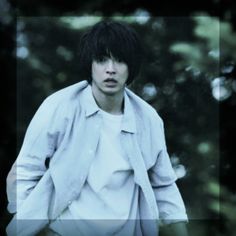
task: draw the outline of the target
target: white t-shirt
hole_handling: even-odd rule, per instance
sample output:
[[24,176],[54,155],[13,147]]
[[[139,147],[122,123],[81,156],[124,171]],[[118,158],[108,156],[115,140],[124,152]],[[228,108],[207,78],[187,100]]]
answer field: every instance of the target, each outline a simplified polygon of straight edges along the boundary
[[135,221],[138,215],[138,188],[134,181],[132,169],[124,153],[120,143],[121,123],[123,115],[113,115],[104,111],[100,110],[103,118],[103,123],[98,146],[96,152],[95,157],[92,163],[84,186],[78,198],[69,206],[67,210],[62,213],[59,220],[68,219],[76,219],[77,235],[94,235],[95,231],[97,236],[102,235],[127,235],[131,235],[134,233]]

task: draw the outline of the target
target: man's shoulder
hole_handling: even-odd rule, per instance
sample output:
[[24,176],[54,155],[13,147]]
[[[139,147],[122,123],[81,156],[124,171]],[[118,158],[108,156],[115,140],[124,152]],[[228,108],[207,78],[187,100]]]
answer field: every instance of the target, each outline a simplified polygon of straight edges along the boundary
[[162,119],[154,107],[153,107],[148,103],[132,91],[130,89],[126,89],[127,95],[129,96],[130,100],[133,105],[134,108],[137,112],[138,115],[139,113],[142,117],[142,119],[146,119],[151,121],[154,122],[162,123],[163,122]]
[[44,99],[44,100],[39,107],[37,111],[38,116],[40,114],[44,115],[47,114],[47,116],[55,116],[55,114],[60,114],[69,115],[66,113],[70,112],[68,111],[73,112],[73,108],[74,106],[75,108],[78,103],[79,95],[82,90],[86,87],[87,87],[87,81],[82,81],[75,84],[68,86],[53,93]]
[[59,90],[49,95],[45,100],[45,101],[50,103],[51,102],[61,102],[75,99],[79,94],[88,84],[88,82],[86,81],[80,81],[80,82],[70,85]]

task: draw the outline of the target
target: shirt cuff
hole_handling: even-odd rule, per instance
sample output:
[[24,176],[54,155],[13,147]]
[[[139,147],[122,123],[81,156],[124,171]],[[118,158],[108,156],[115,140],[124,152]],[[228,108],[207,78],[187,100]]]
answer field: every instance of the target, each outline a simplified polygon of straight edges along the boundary
[[16,202],[12,202],[8,203],[7,209],[9,213],[14,214],[12,213],[16,213]]

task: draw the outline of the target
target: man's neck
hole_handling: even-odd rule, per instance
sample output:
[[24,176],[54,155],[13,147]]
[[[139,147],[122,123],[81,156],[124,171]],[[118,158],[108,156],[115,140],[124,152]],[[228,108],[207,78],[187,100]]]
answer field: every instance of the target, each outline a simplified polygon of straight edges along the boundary
[[124,92],[117,94],[109,95],[111,94],[106,94],[102,93],[95,88],[92,87],[92,93],[95,100],[98,106],[103,110],[109,113],[114,114],[122,114],[123,112],[124,93]]

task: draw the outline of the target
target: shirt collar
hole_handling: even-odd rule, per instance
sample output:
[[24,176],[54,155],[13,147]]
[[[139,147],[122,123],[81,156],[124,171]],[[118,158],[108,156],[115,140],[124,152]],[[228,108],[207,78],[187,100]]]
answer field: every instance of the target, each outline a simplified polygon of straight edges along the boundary
[[[131,133],[135,133],[136,131],[136,122],[134,110],[129,97],[125,89],[124,96],[124,112],[121,126],[121,130],[127,132]],[[97,104],[92,94],[91,86],[88,83],[88,86],[83,90],[82,95],[82,104],[85,109],[86,118],[87,117],[91,116],[97,113],[100,109]]]
[[92,94],[91,86],[89,83],[85,88],[82,93],[82,99],[81,97],[82,102],[82,106],[84,107],[86,115],[86,117],[88,117],[98,112],[100,109],[96,103],[94,98]]
[[125,89],[124,98],[124,114],[121,129],[126,132],[135,133],[136,131],[136,122],[134,109],[132,105],[129,97]]

